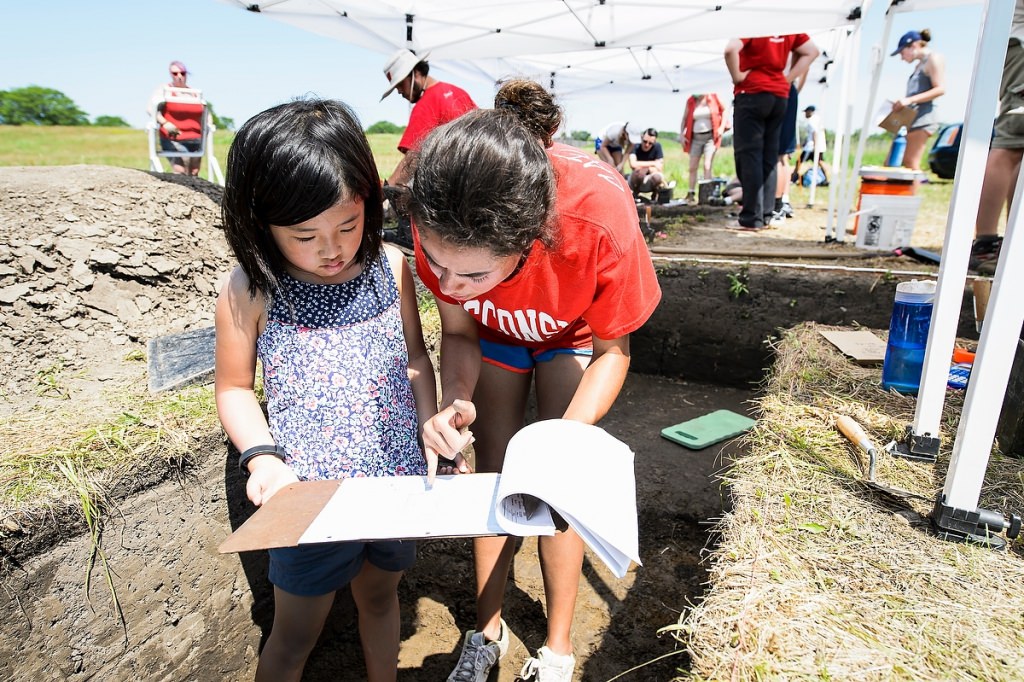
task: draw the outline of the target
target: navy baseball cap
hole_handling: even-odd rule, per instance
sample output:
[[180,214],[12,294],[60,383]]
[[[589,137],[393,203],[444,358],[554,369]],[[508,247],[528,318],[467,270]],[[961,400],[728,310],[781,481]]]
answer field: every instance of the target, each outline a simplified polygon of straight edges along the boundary
[[901,37],[895,50],[891,54],[891,56],[895,56],[900,53],[902,49],[909,46],[915,42],[922,39],[921,33],[917,31],[912,30],[907,32]]

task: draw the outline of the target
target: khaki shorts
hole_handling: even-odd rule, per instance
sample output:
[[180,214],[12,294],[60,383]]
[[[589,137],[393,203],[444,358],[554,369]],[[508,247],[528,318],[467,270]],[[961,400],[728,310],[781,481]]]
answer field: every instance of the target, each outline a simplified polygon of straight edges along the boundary
[[994,136],[991,144],[992,148],[1013,149],[1024,148],[1024,47],[1018,39],[1011,38],[1007,48],[1000,90],[1000,106],[994,129]]

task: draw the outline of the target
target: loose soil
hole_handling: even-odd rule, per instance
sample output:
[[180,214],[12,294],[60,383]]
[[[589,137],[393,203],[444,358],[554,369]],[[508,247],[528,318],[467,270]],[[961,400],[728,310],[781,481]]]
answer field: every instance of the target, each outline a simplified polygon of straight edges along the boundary
[[[101,566],[87,570],[90,545],[75,505],[45,509],[0,507],[3,627],[0,631],[0,679],[220,680],[252,678],[259,649],[271,627],[273,611],[264,552],[220,556],[217,547],[251,512],[219,428],[193,433],[195,457],[179,467],[157,462],[138,471],[113,473],[106,481],[115,504],[104,528],[102,545],[125,621],[118,620]],[[0,168],[0,236],[11,247],[0,252],[0,350],[6,359],[0,416],[6,424],[47,409],[105,416],[110,393],[146,385],[145,366],[138,359],[152,337],[210,326],[216,293],[232,263],[220,231],[219,188],[200,180],[107,167],[75,166],[51,168]],[[714,473],[744,449],[742,439],[694,452],[661,438],[659,429],[721,408],[749,413],[754,386],[735,376],[731,387],[685,381],[686,372],[662,372],[669,377],[632,373],[614,409],[601,425],[635,450],[640,544],[642,563],[620,580],[588,552],[576,613],[574,634],[578,680],[605,680],[641,665],[618,679],[666,680],[688,664],[671,637],[656,634],[700,598],[707,567],[700,562],[714,538],[709,529],[730,503]],[[439,540],[421,543],[418,561],[400,585],[403,610],[400,680],[443,680],[456,661],[462,632],[473,625],[472,561],[469,541]],[[802,210],[782,229],[755,235],[727,231],[725,210],[655,208],[651,218],[670,235],[653,246],[677,249],[821,250],[823,209]],[[507,592],[505,617],[514,635],[509,655],[492,680],[513,680],[526,657],[544,642],[543,593],[534,540],[524,540],[518,552]],[[363,679],[363,666],[350,596],[342,594],[306,670],[305,680]],[[864,266],[866,259],[849,245],[828,245],[836,254],[829,264]]]

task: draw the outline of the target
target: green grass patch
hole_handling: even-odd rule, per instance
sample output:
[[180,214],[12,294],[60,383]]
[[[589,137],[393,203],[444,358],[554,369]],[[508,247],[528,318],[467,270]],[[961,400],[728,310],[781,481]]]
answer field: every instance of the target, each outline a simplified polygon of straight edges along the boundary
[[[179,462],[190,458],[194,442],[192,434],[216,428],[217,420],[212,384],[154,396],[125,394],[110,397],[108,412],[98,415],[95,409],[76,414],[41,408],[8,419],[0,428],[0,440],[4,445],[0,458],[0,506],[10,509],[49,506],[81,497],[81,486],[75,481],[92,480],[97,500],[102,497],[102,482],[140,465],[154,461]],[[76,472],[74,477],[68,476],[68,471]]]
[[[0,166],[27,166],[102,165],[149,170],[149,160],[147,132],[139,129],[86,126],[0,126]],[[367,135],[381,178],[388,177],[403,156],[397,149],[400,134],[380,134]],[[666,138],[660,140],[665,156],[665,172],[668,178],[677,182],[677,193],[688,191],[689,157],[683,153],[679,142]],[[889,149],[890,139],[883,134],[868,138],[862,165],[883,165]],[[736,174],[732,146],[722,146],[714,158],[713,169],[715,177],[733,178]],[[214,140],[215,155],[225,169],[228,150],[234,138],[233,131],[216,130]],[[852,169],[857,140],[853,137],[849,153],[849,164]],[[208,179],[208,164],[204,163],[201,176]],[[939,191],[948,201],[949,191],[947,187]],[[169,165],[163,160],[165,170],[169,171]]]

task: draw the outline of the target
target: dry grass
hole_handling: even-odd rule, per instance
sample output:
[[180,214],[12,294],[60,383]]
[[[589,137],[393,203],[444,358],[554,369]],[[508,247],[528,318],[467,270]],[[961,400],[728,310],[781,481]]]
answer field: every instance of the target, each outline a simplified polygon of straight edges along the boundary
[[[963,396],[950,390],[943,412],[942,451],[936,464],[907,461],[880,452],[876,480],[887,486],[909,490],[921,499],[891,500],[865,487],[867,459],[833,427],[835,416],[845,414],[859,421],[879,449],[900,435],[913,418],[914,399],[880,390],[880,369],[855,367],[817,333],[823,327],[806,323],[788,333],[779,346],[776,363],[760,403],[761,419],[751,436],[751,455],[737,462],[725,476],[734,497],[734,509],[720,522],[721,542],[713,554],[707,598],[670,629],[692,654],[691,679],[723,680],[929,680],[945,679],[1024,680],[1024,543],[1018,540],[1007,552],[942,541],[929,534],[926,516],[942,487]],[[1022,461],[994,453],[990,461],[979,507],[1018,514],[1024,507]]]
[[[177,468],[192,457],[200,435],[217,426],[211,386],[193,387],[176,392],[151,396],[135,383],[112,389],[86,410],[75,400],[43,404],[17,413],[3,420],[0,431],[0,516],[70,504],[78,506],[83,481],[87,481],[95,500],[99,501],[121,479],[156,461],[171,463]],[[79,483],[67,474],[67,469],[76,472]]]

